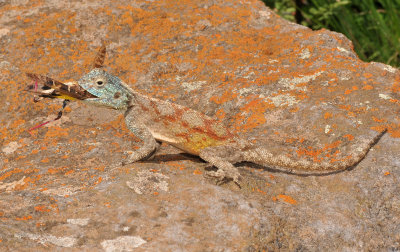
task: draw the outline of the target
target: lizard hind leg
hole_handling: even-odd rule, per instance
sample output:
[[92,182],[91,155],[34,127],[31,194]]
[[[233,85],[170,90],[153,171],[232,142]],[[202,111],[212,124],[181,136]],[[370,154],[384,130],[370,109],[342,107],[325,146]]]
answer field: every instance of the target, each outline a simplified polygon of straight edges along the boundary
[[157,140],[156,141],[156,145],[154,150],[146,157],[141,160],[153,160],[156,154],[159,150],[161,146],[162,142]]
[[217,171],[210,171],[206,172],[206,175],[212,177],[216,178],[220,182],[221,182],[227,179],[232,179],[240,188],[240,174],[237,167],[234,166],[233,163],[240,162],[242,158],[240,152],[235,148],[228,146],[214,146],[205,148],[200,151],[199,157],[217,168]]

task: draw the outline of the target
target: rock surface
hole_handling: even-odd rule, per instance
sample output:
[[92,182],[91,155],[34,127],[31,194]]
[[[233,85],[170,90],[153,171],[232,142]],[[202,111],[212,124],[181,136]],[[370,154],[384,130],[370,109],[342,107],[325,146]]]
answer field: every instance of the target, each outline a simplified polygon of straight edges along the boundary
[[[52,250],[66,248],[91,251],[184,251],[339,250],[400,250],[400,174],[399,71],[387,65],[361,62],[353,51],[351,42],[340,34],[324,30],[314,31],[281,19],[258,1],[138,1],[114,1],[108,4],[101,1],[22,1],[0,2],[0,250]],[[140,144],[124,125],[122,116],[110,110],[95,108],[73,102],[62,119],[30,132],[26,130],[54,116],[61,106],[61,100],[46,100],[35,104],[31,94],[22,91],[28,83],[23,71],[45,74],[62,81],[75,80],[88,71],[101,40],[109,41],[108,69],[142,93],[188,106],[218,118],[240,135],[275,152],[299,157],[306,156],[317,162],[333,162],[350,157],[360,142],[370,139],[386,128],[388,131],[361,162],[350,170],[322,176],[304,176],[284,173],[250,164],[239,164],[244,179],[241,191],[230,183],[219,186],[202,176],[206,165],[198,158],[182,154],[171,146],[163,145],[153,160],[123,166],[119,165],[128,151]]]

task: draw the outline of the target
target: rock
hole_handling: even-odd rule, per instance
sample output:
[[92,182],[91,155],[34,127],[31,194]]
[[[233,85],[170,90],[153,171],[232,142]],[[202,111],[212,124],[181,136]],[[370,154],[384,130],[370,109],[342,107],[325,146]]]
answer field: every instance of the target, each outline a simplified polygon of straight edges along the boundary
[[[53,2],[14,1],[0,4],[0,222],[0,247],[4,250],[55,250],[65,248],[84,250],[131,250],[146,251],[185,250],[189,251],[336,250],[400,250],[400,190],[398,184],[400,172],[399,70],[380,63],[366,63],[359,60],[353,50],[351,42],[343,35],[325,30],[315,31],[283,20],[258,1],[186,1],[184,5],[169,1]],[[384,129],[389,129],[360,163],[348,170],[327,175],[302,176],[246,163],[238,165],[244,179],[241,191],[230,183],[218,186],[202,175],[206,165],[198,158],[182,154],[171,146],[164,145],[152,160],[121,166],[121,160],[140,143],[126,128],[121,115],[113,111],[91,107],[77,102],[71,104],[64,114],[65,119],[30,132],[26,130],[46,120],[61,108],[61,100],[45,100],[34,104],[32,94],[22,91],[28,83],[23,71],[45,74],[64,82],[76,80],[90,69],[94,55],[103,39],[109,42],[106,68],[142,93],[188,106],[218,118],[241,136],[269,149],[274,153],[308,158],[318,162],[333,162],[350,157],[361,144],[376,136]]]

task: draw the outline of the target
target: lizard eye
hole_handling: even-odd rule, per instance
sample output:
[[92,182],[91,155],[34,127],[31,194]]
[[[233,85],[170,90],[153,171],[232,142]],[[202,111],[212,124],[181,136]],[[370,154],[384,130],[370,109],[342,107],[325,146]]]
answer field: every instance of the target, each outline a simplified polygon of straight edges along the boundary
[[99,79],[95,81],[95,82],[98,87],[100,87],[104,86],[105,82],[103,79]]

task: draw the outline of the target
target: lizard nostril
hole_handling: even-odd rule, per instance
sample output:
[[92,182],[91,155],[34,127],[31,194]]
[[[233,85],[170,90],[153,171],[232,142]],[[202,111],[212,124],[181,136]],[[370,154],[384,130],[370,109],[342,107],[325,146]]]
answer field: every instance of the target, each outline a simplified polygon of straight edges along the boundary
[[118,99],[120,97],[121,93],[120,92],[116,92],[114,95],[114,99]]
[[100,85],[98,86],[103,85],[103,81],[97,81],[96,83],[98,84],[96,85]]

